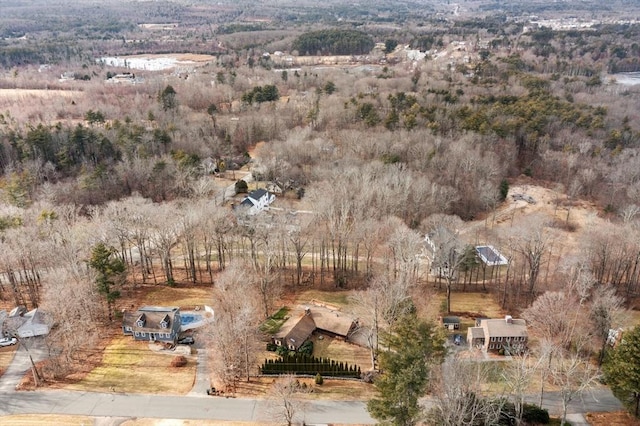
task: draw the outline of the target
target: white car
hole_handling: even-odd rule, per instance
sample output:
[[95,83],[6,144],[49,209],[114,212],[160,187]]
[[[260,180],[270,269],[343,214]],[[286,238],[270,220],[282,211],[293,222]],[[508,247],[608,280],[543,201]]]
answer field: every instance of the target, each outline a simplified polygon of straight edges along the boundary
[[11,346],[17,344],[17,339],[14,337],[6,337],[1,339],[0,340],[0,347]]

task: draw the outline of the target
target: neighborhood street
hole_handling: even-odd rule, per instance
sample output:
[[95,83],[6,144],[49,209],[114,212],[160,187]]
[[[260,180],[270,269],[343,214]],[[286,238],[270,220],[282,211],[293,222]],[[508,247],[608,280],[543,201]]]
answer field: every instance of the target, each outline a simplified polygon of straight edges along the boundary
[[[274,407],[267,399],[231,398],[207,396],[206,354],[204,350],[199,350],[197,379],[192,392],[185,396],[86,392],[58,390],[15,391],[15,386],[30,366],[27,353],[22,346],[16,353],[13,361],[0,380],[0,416],[16,414],[60,414],[102,417],[172,419],[205,419],[225,421],[265,422],[274,420]],[[354,401],[308,400],[300,411],[299,421],[310,423],[370,424],[375,423],[367,411],[365,402]],[[580,413],[603,411],[616,411],[622,409],[620,402],[611,394],[610,390],[604,388],[584,395],[583,401],[579,397],[570,403],[568,412],[574,415],[572,419],[582,420]],[[553,414],[558,415],[561,411],[561,399],[558,392],[546,392],[543,405]],[[36,361],[45,356],[46,350],[40,341],[30,344],[30,352]],[[535,404],[539,396],[532,395],[526,399]],[[422,400],[424,407],[430,406],[430,398]]]

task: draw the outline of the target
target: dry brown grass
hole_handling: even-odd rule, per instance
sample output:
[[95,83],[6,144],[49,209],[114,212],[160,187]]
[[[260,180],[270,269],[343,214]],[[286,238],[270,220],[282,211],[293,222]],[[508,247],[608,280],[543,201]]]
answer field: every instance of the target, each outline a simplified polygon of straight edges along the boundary
[[66,426],[80,426],[94,424],[94,418],[87,416],[68,415],[36,414],[22,414],[3,417],[0,423],[6,426],[47,426],[51,425]]
[[346,308],[349,304],[349,298],[353,293],[352,291],[344,290],[340,291],[336,290],[332,291],[319,290],[315,289],[301,291],[296,297],[296,303],[301,304],[308,303],[313,300],[330,304],[340,309]]
[[128,336],[117,336],[106,348],[103,355],[101,364],[76,383],[67,385],[66,389],[72,390],[135,393],[185,394],[191,390],[195,379],[196,363],[194,357],[189,357],[187,365],[183,367],[177,368],[171,366],[172,356],[151,351],[146,342],[137,342]]
[[312,338],[314,345],[313,355],[322,358],[328,358],[340,362],[346,362],[350,365],[355,365],[360,367],[362,371],[368,370],[371,364],[369,350],[366,348],[334,338],[322,335],[314,335]]
[[451,298],[451,305],[452,311],[464,316],[471,318],[480,317],[495,318],[499,318],[503,316],[503,312],[500,306],[491,293],[452,293]]
[[[373,385],[353,380],[341,380],[325,378],[323,385],[316,385],[313,378],[300,378],[300,383],[306,383],[309,388],[313,391],[306,395],[306,399],[337,400],[349,401],[356,400],[365,401],[370,399],[377,394]],[[253,377],[250,382],[240,382],[236,392],[236,396],[255,397],[263,397],[267,395],[270,389],[277,380],[277,376],[271,377]]]
[[213,300],[213,290],[211,286],[183,287],[169,287],[165,285],[160,285],[147,292],[143,299],[143,303],[149,305],[172,306],[177,306],[185,310],[194,308],[195,306],[210,305]]
[[625,412],[612,412],[610,413],[589,413],[586,415],[586,419],[590,424],[592,426],[640,426],[640,420],[633,418],[629,413]]
[[15,352],[17,348],[17,345],[12,346],[0,348],[0,376],[2,375],[13,359]]

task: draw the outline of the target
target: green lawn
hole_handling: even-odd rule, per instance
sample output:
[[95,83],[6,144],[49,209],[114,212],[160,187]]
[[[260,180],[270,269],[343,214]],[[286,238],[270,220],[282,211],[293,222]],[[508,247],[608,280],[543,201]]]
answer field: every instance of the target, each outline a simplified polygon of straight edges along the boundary
[[147,342],[135,342],[131,336],[117,336],[105,349],[103,356],[102,363],[81,380],[68,386],[68,389],[91,391],[136,393],[185,394],[191,390],[195,379],[196,362],[193,356],[188,356],[188,365],[178,368],[170,366],[174,355],[156,353],[150,350]]
[[277,333],[286,320],[287,315],[289,311],[288,307],[283,307],[270,317],[261,325],[260,330],[265,333],[271,335]]

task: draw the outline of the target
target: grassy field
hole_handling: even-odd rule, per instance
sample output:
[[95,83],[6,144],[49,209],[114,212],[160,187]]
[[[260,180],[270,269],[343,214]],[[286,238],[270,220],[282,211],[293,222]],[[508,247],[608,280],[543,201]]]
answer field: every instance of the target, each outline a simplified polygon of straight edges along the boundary
[[371,365],[369,349],[351,343],[345,342],[340,339],[333,338],[323,335],[314,335],[311,340],[313,341],[314,345],[313,355],[322,358],[329,358],[338,361],[346,362],[352,365],[356,365],[360,367],[362,371],[370,370]]
[[193,309],[195,306],[210,305],[213,299],[213,290],[208,287],[190,287],[186,288],[172,287],[161,285],[147,293],[144,299],[144,304],[152,305],[171,306],[177,306],[186,309]]
[[127,336],[117,336],[105,349],[101,365],[91,371],[88,375],[78,382],[67,386],[67,389],[89,391],[144,393],[184,394],[191,391],[195,378],[196,363],[194,357],[189,357],[187,366],[179,368],[171,367],[173,356],[152,352],[146,342],[137,342]]
[[296,299],[299,304],[307,303],[314,300],[334,305],[339,308],[343,308],[349,305],[349,296],[353,294],[351,291],[326,291],[312,289],[301,292]]

